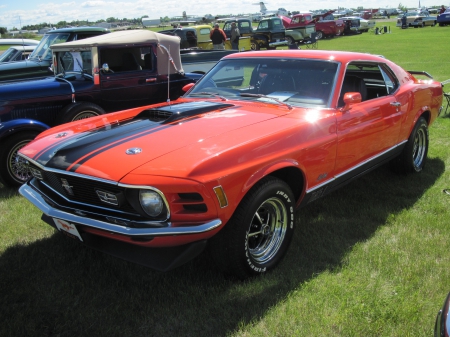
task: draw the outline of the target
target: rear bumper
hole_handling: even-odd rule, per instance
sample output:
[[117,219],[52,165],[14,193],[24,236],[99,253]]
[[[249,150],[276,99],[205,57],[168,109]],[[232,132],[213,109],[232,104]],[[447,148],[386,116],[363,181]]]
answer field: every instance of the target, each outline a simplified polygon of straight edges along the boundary
[[287,45],[288,44],[287,41],[283,40],[285,41],[273,42],[269,43],[269,47],[274,47]]

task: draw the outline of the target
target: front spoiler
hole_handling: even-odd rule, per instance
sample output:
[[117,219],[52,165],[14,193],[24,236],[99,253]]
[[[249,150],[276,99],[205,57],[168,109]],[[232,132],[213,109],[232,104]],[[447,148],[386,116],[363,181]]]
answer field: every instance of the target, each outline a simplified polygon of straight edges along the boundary
[[112,233],[123,235],[136,238],[142,236],[149,236],[158,237],[178,235],[182,235],[201,234],[218,228],[222,223],[221,219],[215,219],[202,225],[179,227],[172,227],[172,223],[168,222],[164,224],[158,223],[159,227],[135,228],[128,227],[110,223],[62,211],[53,207],[46,201],[44,197],[27,184],[23,184],[19,189],[19,193],[23,196],[46,215],[53,218],[64,220],[68,222],[106,231]]

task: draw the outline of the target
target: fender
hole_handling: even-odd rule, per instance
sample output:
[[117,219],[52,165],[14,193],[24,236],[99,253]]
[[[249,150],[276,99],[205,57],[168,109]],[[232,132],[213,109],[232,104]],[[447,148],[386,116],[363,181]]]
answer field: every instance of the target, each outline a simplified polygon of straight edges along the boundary
[[30,119],[16,119],[14,120],[0,123],[0,140],[1,140],[9,136],[18,132],[27,131],[34,131],[43,132],[51,127],[46,124],[36,120]]

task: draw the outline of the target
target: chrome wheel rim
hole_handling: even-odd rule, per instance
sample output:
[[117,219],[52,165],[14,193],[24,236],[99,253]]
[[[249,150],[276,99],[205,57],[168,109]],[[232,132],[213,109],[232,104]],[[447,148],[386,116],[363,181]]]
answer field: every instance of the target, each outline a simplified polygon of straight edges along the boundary
[[90,110],[81,112],[75,116],[72,120],[72,121],[76,121],[88,118],[94,117],[99,115],[99,114],[93,111],[88,111]]
[[30,140],[24,140],[16,144],[13,148],[12,148],[8,157],[8,170],[13,179],[20,183],[24,183],[31,177],[31,173],[25,160],[17,154],[19,150],[30,142]]
[[252,260],[260,264],[268,263],[278,252],[284,240],[288,224],[287,214],[288,214],[286,206],[281,199],[275,198],[270,198],[262,203],[258,208],[253,217],[247,235],[247,244],[249,253]]
[[414,141],[413,150],[413,154],[412,158],[414,163],[414,166],[417,168],[421,166],[423,162],[425,156],[426,148],[426,137],[425,130],[423,129],[419,129],[415,136]]

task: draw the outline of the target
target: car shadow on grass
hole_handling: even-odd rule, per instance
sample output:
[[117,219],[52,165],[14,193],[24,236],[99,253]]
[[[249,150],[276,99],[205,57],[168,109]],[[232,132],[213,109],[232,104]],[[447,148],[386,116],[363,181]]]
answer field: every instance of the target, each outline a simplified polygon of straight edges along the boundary
[[0,297],[3,301],[0,311],[0,335],[87,336],[225,336],[252,322],[257,322],[269,309],[282,301],[294,290],[323,272],[339,268],[345,256],[354,245],[371,237],[377,229],[385,224],[390,214],[395,214],[412,207],[443,173],[445,168],[444,162],[439,159],[429,159],[426,168],[420,175],[408,176],[397,175],[384,166],[349,184],[344,188],[312,203],[298,212],[298,222],[294,238],[286,257],[272,273],[242,282],[225,278],[216,269],[207,253],[170,272],[160,273],[92,250],[58,233],[26,245],[18,244],[7,249],[0,257]]

